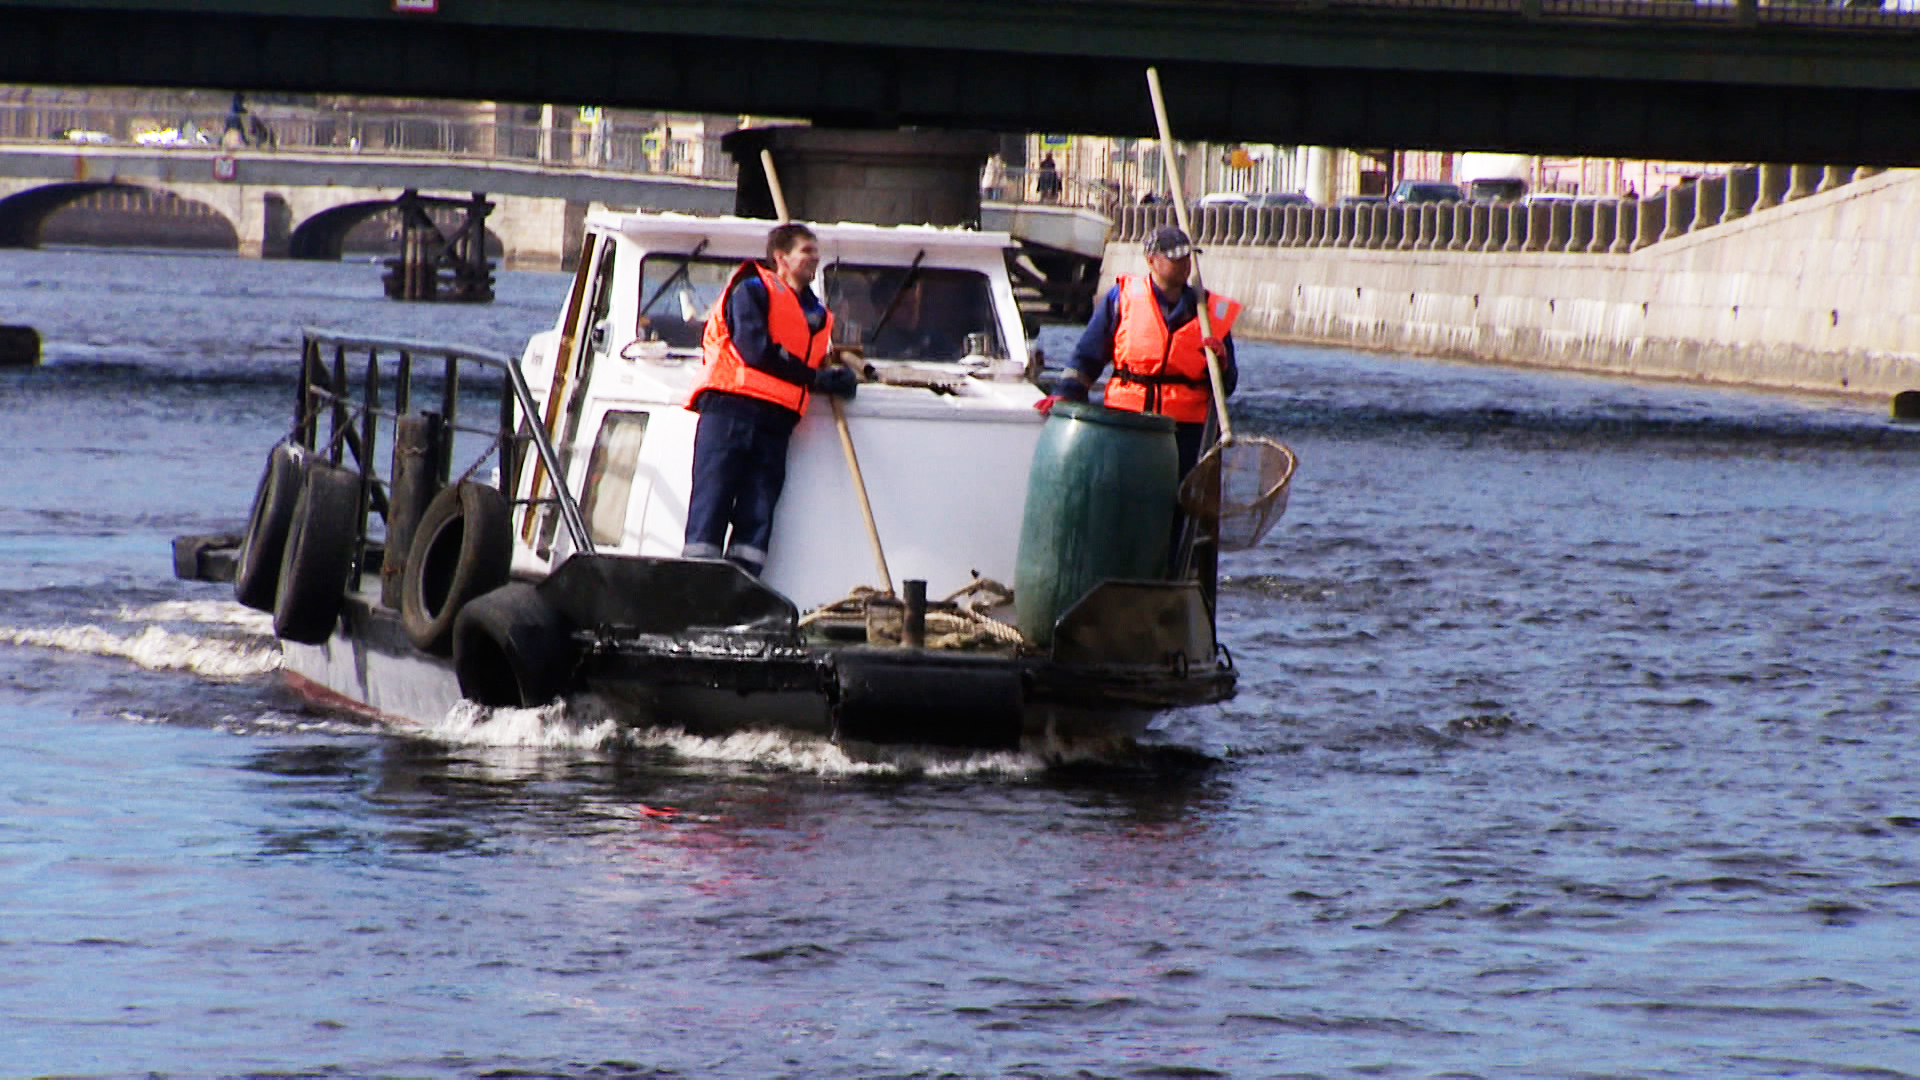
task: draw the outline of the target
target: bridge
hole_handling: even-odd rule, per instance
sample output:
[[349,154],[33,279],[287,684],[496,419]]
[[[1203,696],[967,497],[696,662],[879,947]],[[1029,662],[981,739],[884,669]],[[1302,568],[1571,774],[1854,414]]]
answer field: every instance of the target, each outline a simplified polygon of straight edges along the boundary
[[[419,155],[304,151],[231,150],[208,147],[73,146],[0,142],[0,247],[33,246],[43,221],[63,206],[100,190],[132,187],[165,192],[209,207],[233,224],[241,256],[339,259],[344,237],[355,225],[387,210],[405,190],[460,196],[482,191],[496,207],[487,226],[503,248],[508,266],[559,267],[571,253],[565,244],[576,241],[581,216],[589,203],[709,215],[734,211],[733,181],[544,165],[513,159],[438,159]],[[988,202],[982,208],[982,227],[1007,231],[1028,244],[1097,262],[1104,250],[1108,219],[1086,209]]]
[[208,148],[0,145],[0,247],[33,246],[42,221],[68,203],[103,189],[131,187],[160,191],[211,207],[233,224],[243,256],[338,259],[345,236],[355,225],[387,210],[404,190],[450,194],[485,193],[496,208],[487,225],[503,246],[509,266],[556,267],[563,263],[563,240],[590,203],[706,214],[731,212],[734,201],[733,183],[655,174],[628,174],[534,165],[511,161],[439,161],[372,154],[265,152]]
[[181,86],[579,103],[809,118],[825,126],[1151,134],[1141,68],[1161,65],[1178,133],[1192,139],[1340,146],[1487,150],[1727,161],[1829,161],[1868,165],[1920,165],[1920,17],[1909,12],[1740,0],[844,0],[799,5],[747,0],[222,0],[0,0],[0,82]]

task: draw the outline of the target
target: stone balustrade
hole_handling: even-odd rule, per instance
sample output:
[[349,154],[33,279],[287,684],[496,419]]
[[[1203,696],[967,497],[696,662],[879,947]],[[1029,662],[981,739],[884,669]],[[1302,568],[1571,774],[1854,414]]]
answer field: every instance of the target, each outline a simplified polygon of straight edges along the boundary
[[[1645,199],[1538,199],[1528,202],[1391,204],[1378,202],[1306,207],[1207,206],[1194,210],[1191,221],[1198,246],[1322,247],[1393,251],[1520,252],[1621,255],[1739,219],[1876,174],[1878,169],[1823,165],[1761,164],[1735,167],[1723,175],[1689,181]],[[1178,223],[1171,205],[1122,207],[1112,235],[1116,242],[1138,241],[1159,226]]]

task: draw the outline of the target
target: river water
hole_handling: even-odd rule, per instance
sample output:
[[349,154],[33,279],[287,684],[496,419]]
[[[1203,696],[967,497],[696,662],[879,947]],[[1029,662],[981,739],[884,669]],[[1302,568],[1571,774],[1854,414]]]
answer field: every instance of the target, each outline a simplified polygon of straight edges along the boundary
[[456,715],[426,730],[396,730],[305,711],[278,686],[268,628],[218,587],[171,577],[169,537],[228,529],[244,516],[264,453],[290,420],[293,347],[303,323],[473,343],[509,352],[552,317],[566,278],[506,272],[493,306],[405,306],[381,300],[376,267],[78,251],[0,252],[0,320],[39,327],[48,363],[0,381],[0,1075],[576,1077],[1898,1076],[1920,1068],[1920,783],[1914,775],[1920,576],[1913,563],[1920,430],[1885,421],[1880,406],[1245,344],[1241,425],[1285,438],[1303,458],[1289,516],[1259,549],[1225,559],[1221,627],[1244,678],[1233,702],[1169,715],[1134,756],[1056,766],[1016,755],[853,762],[817,742],[621,734],[559,710]]

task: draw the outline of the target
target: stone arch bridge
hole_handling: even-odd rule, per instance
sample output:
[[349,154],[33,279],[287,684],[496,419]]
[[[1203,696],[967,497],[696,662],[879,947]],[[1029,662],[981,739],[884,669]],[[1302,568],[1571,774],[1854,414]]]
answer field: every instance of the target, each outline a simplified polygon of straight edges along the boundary
[[233,225],[242,257],[337,259],[348,230],[386,209],[406,190],[463,199],[482,192],[494,206],[487,229],[501,243],[506,267],[559,268],[577,239],[588,204],[706,214],[731,212],[734,202],[733,182],[653,175],[607,173],[515,163],[463,163],[380,155],[227,151],[212,148],[12,147],[0,151],[0,247],[35,247],[42,222],[67,204],[104,189],[137,188],[165,193],[209,207]]

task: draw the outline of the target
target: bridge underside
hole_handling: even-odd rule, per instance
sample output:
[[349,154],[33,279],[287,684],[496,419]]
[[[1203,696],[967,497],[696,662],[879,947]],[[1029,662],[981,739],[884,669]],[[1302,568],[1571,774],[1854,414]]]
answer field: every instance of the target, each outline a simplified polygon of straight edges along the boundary
[[[0,82],[163,85],[287,91],[336,91],[517,101],[564,101],[691,111],[808,117],[821,125],[1152,134],[1141,68],[1160,63],[1178,135],[1192,138],[1371,147],[1479,149],[1718,160],[1920,165],[1920,34],[1897,26],[1849,33],[1790,26],[1666,25],[1649,19],[1572,23],[1499,14],[1183,2],[1153,6],[1039,0],[1029,4],[836,3],[806,6],[657,0],[550,9],[505,0],[472,14],[359,19],[328,16],[325,3],[232,4],[216,14],[158,0],[135,12],[90,3],[1,3]],[[481,25],[461,18],[522,19],[522,25]]]

